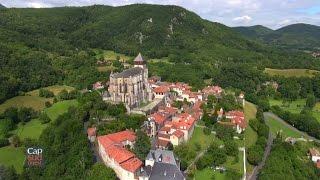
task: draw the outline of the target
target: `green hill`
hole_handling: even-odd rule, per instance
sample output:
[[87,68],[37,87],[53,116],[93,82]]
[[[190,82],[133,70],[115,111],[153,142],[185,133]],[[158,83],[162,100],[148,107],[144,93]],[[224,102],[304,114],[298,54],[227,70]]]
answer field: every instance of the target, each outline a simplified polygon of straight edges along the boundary
[[7,8],[1,4],[0,5],[0,9],[3,8]]
[[300,23],[298,24],[289,25],[274,31],[263,27],[264,26],[241,27],[235,27],[234,30],[238,32],[244,36],[253,39],[258,40],[267,44],[281,47],[289,49],[310,50],[320,49],[320,27],[315,25],[305,24]]
[[256,26],[252,26],[246,27],[247,26],[234,27],[233,29],[237,32],[238,32],[242,35],[251,39],[259,39],[260,37],[273,32],[273,30],[261,25],[254,25]]
[[25,92],[59,83],[64,84],[80,89],[88,87],[94,82],[106,80],[110,71],[98,71],[96,65],[97,57],[94,49],[111,50],[132,57],[141,52],[146,57],[152,59],[166,59],[166,61],[149,63],[150,71],[152,75],[156,74],[162,76],[164,80],[175,81],[185,81],[197,87],[204,86],[203,80],[216,77],[222,66],[242,64],[249,64],[251,68],[258,66],[276,68],[305,68],[320,69],[320,62],[306,54],[295,52],[289,52],[269,47],[260,43],[247,39],[225,25],[204,20],[194,13],[177,6],[169,6],[137,4],[119,7],[101,6],[48,8],[39,9],[25,8],[8,8],[0,11],[0,60],[1,64],[0,85],[0,103],[11,97],[17,96],[21,92]]

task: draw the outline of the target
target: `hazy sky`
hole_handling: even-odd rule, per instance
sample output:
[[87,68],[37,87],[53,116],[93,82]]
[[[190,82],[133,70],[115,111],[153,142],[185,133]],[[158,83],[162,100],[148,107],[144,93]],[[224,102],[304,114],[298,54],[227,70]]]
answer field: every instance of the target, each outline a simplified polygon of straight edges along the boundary
[[200,15],[203,18],[213,21],[219,22],[229,26],[246,26],[260,24],[275,29],[290,24],[303,22],[311,24],[320,25],[320,0],[0,0],[0,3],[8,7],[35,7],[33,8],[48,7],[75,6],[86,6],[96,4],[100,4],[116,6],[138,3],[165,4],[178,5],[193,11]]

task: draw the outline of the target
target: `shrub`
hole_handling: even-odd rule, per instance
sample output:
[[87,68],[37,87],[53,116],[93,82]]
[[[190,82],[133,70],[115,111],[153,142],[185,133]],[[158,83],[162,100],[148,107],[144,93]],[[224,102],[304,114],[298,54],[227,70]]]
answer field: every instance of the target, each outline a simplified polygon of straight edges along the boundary
[[54,97],[54,93],[46,89],[40,89],[39,91],[39,95],[40,97],[51,98],[49,97]]
[[210,135],[211,133],[211,132],[210,128],[206,127],[203,129],[203,133],[206,135]]
[[9,143],[8,139],[4,138],[1,138],[0,141],[0,147],[8,146],[9,144]]

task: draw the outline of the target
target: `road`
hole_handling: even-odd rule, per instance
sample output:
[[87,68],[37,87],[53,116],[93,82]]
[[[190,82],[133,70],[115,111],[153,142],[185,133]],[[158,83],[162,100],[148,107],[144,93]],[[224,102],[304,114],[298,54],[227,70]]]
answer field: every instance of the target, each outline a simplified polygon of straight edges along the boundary
[[273,139],[271,131],[269,131],[268,139],[267,141],[267,145],[265,149],[262,161],[260,162],[258,166],[255,167],[251,175],[246,179],[252,180],[256,180],[259,173],[259,172],[265,164],[266,161],[270,153],[273,142]]
[[264,115],[265,120],[268,120],[266,119],[271,118],[277,121],[282,123],[285,126],[291,129],[292,130],[297,132],[303,135],[303,136],[308,138],[309,139],[317,142],[320,143],[320,140],[308,135],[308,134],[299,130],[292,126],[282,119],[273,113],[269,112],[265,112]]

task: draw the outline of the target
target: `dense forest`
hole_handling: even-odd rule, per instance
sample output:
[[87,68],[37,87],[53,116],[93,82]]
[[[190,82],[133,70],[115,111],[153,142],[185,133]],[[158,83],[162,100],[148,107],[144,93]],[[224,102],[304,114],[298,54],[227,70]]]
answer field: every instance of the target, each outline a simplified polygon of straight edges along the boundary
[[98,80],[107,80],[108,72],[102,73],[97,71],[96,67],[93,49],[106,49],[132,56],[140,52],[149,58],[160,58],[167,57],[169,62],[164,61],[149,64],[151,74],[162,75],[164,80],[188,82],[198,88],[204,86],[204,79],[223,77],[224,72],[219,69],[232,65],[246,68],[250,71],[257,71],[265,67],[288,68],[305,68],[320,69],[320,62],[309,55],[295,51],[285,51],[274,48],[246,39],[226,26],[201,19],[199,16],[180,7],[173,6],[145,5],[138,4],[120,7],[99,6],[81,7],[72,7],[37,9],[10,9],[5,8],[0,10],[0,60],[1,64],[0,71],[0,102],[14,96],[30,90],[54,84],[67,84],[82,90]]
[[281,137],[274,140],[274,145],[273,145],[271,153],[268,158],[264,167],[259,175],[259,179],[263,180],[274,179],[283,179],[285,176],[285,179],[299,179],[303,180],[303,179],[307,180],[315,179],[313,180],[319,179],[320,172],[308,158],[307,160],[306,151],[307,147],[302,143],[298,142],[297,144],[293,145],[282,141]]

